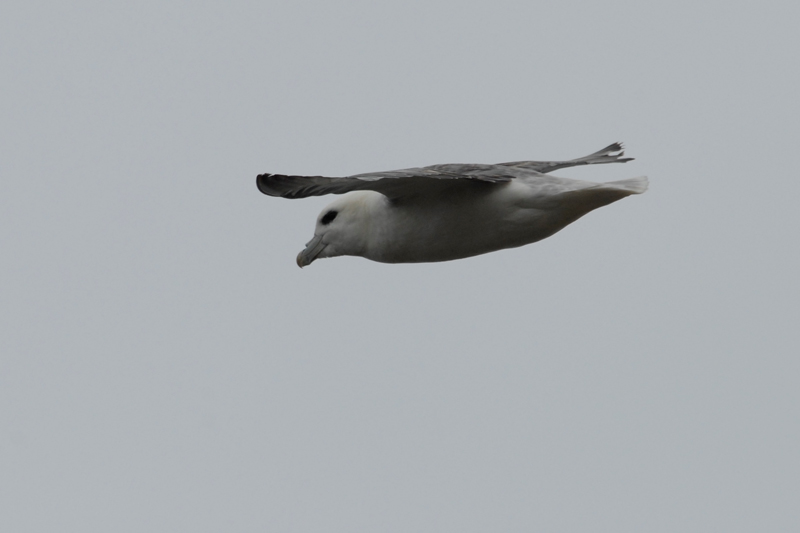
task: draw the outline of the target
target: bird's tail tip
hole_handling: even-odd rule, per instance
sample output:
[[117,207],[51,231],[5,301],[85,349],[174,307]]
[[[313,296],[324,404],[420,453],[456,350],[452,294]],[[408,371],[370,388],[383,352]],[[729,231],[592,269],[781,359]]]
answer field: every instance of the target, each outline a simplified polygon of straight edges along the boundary
[[604,185],[612,188],[626,191],[632,194],[641,194],[647,191],[650,182],[646,176],[641,176],[633,178],[605,183]]

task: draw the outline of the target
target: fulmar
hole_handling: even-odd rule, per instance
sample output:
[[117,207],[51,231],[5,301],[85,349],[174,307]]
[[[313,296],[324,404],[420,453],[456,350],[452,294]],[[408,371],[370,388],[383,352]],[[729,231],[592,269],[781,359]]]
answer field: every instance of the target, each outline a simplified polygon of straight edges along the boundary
[[409,263],[449,261],[533,243],[552,235],[589,212],[633,194],[641,194],[647,190],[648,182],[646,176],[605,183],[599,183],[549,176],[550,171],[584,165],[628,162],[620,142],[587,156],[567,161],[523,161],[493,164],[445,164],[340,177],[306,176],[263,174],[257,176],[257,188],[266,195],[293,199],[332,194],[347,194],[324,208],[317,218],[314,235],[297,257],[297,263],[301,268],[320,258],[350,255],[385,263]]

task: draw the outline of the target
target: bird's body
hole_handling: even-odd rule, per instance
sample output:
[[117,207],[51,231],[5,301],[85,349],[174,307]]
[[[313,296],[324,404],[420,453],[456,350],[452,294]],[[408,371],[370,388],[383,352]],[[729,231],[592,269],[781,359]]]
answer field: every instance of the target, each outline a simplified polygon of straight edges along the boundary
[[[345,202],[362,212],[365,223],[363,247],[357,254],[372,260],[386,263],[447,261],[529,244],[550,236],[590,211],[632,193],[631,188],[641,188],[645,185],[641,180],[619,184],[601,184],[543,176],[485,187],[479,191],[454,191],[445,198],[437,196],[394,205],[382,194],[371,191],[361,191],[348,194]],[[327,208],[340,211],[343,207],[333,204]]]
[[549,176],[530,167],[559,167],[628,161],[610,153],[622,149],[616,144],[582,159],[563,162],[523,162],[494,165],[444,165],[341,178],[264,175],[258,177],[259,188],[266,194],[289,197],[301,197],[320,194],[350,192],[325,208],[318,219],[314,237],[297,259],[298,265],[304,266],[321,257],[352,255],[386,263],[432,262],[459,259],[507,248],[519,247],[548,237],[592,210],[630,195],[645,192],[648,180],[644,177],[602,184]]

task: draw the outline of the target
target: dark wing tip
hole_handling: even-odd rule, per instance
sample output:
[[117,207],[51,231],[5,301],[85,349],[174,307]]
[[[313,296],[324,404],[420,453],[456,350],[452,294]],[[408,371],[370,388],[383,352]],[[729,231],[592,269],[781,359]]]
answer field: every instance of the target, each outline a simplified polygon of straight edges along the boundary
[[624,145],[622,142],[616,142],[612,144],[590,155],[590,156],[611,155],[616,152],[623,152],[616,155],[620,156],[623,155]]
[[275,193],[273,189],[269,187],[269,179],[273,174],[261,174],[257,176],[256,181],[257,186],[260,192],[267,195],[274,196],[281,196]]
[[257,176],[256,183],[259,190],[266,195],[291,199],[303,198],[311,196],[316,196],[328,194],[341,194],[351,189],[345,188],[341,190],[337,190],[330,185],[335,182],[341,186],[340,178],[331,178],[319,176],[303,176],[272,174],[262,174]]
[[594,156],[605,156],[613,159],[613,162],[623,163],[634,160],[634,158],[624,158],[625,153],[624,150],[624,144],[621,142],[616,142],[591,155]]
[[296,181],[297,177],[285,175],[267,173],[266,174],[257,175],[256,182],[259,191],[266,195],[277,197],[292,198],[298,198],[298,194]]

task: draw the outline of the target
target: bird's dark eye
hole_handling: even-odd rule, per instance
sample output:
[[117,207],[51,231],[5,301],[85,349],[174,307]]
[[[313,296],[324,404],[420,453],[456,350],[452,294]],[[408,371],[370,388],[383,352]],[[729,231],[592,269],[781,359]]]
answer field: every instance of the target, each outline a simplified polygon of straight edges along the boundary
[[333,221],[336,217],[338,213],[337,211],[333,210],[329,211],[322,217],[321,222],[324,225],[326,225]]

